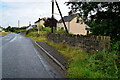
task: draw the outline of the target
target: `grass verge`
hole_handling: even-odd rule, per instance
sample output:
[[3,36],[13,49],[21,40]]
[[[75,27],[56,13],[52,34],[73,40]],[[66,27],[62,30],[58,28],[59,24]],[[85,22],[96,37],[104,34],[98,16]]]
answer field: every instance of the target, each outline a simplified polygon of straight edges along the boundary
[[79,48],[73,48],[68,45],[64,43],[61,43],[57,44],[47,40],[46,36],[47,32],[45,31],[41,31],[39,37],[37,37],[37,32],[31,32],[27,35],[26,36],[30,38],[34,39],[34,40],[39,42],[40,41],[45,42],[52,46],[57,50],[68,60],[67,65],[67,77],[70,78],[118,78],[118,67],[117,63],[118,59],[118,55],[116,54],[118,50],[117,51],[119,44],[120,43],[115,44],[115,46],[116,46],[114,50],[106,52],[100,52],[96,54],[91,55],[87,53]]
[[0,32],[0,35],[4,36],[10,33],[11,32]]

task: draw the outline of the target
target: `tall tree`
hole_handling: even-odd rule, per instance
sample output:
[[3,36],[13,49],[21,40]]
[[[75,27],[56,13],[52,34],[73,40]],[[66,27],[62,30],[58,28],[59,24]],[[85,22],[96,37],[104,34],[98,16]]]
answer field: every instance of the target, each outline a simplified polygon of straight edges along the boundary
[[[46,28],[47,27],[52,27],[52,18],[47,18],[47,19],[44,24]],[[53,20],[53,27],[56,27],[57,26],[57,22],[58,22],[54,17]]]
[[86,23],[87,24],[92,27],[91,30],[92,34],[95,35],[99,35],[110,36],[112,40],[112,41],[116,41],[120,40],[120,23],[119,25],[120,19],[120,2],[93,2],[95,3],[89,2],[67,2],[66,4],[67,6],[71,5],[70,8],[73,12],[78,12],[78,10],[81,16],[82,16]]
[[8,31],[11,31],[11,26],[9,26],[5,29]]

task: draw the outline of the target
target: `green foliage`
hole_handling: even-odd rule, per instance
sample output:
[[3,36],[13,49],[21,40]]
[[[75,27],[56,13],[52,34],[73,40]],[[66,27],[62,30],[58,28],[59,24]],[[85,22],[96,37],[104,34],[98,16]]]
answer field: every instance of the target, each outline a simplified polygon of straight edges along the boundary
[[[63,43],[61,44],[49,43],[46,38],[45,35],[47,34],[47,30],[49,33],[50,29],[51,28],[46,28],[45,27],[46,31],[40,31],[40,37],[37,37],[37,31],[35,32],[34,33],[32,29],[31,30],[32,32],[28,32],[30,33],[26,36],[30,36],[29,37],[38,41],[45,41],[52,45],[53,46],[65,57],[70,58],[67,63],[67,70],[68,68],[67,74],[68,78],[118,78],[119,76],[119,62],[118,58],[120,53],[120,42],[117,42],[113,44],[111,44],[110,50],[106,52],[100,52],[96,54],[90,55],[87,53],[78,49],[68,47],[67,45]],[[63,33],[62,30],[61,33]]]
[[[119,76],[119,70],[118,72],[119,65],[118,58],[120,53],[119,49],[120,51],[120,42],[117,42],[117,43],[112,46],[111,45],[110,51],[104,52],[105,51],[101,52],[100,52],[96,54],[91,55],[87,55],[83,58],[77,58],[72,62],[71,63],[69,66],[68,73],[68,77],[71,78],[118,78]],[[81,54],[80,52],[79,54]],[[78,57],[80,57],[79,55]]]
[[17,31],[16,29],[15,33],[19,34],[20,32],[21,31]]
[[[49,27],[41,27],[43,26],[39,27],[39,29],[40,32],[43,31],[41,32],[46,31],[47,33],[51,32],[51,28]],[[28,29],[30,30],[26,31],[26,35],[27,35],[31,32],[35,32],[38,31],[38,28],[37,30],[35,26],[33,29]],[[55,28],[52,29],[55,31]]]
[[66,32],[63,27],[61,30],[56,31],[56,33],[65,33],[66,35]]
[[33,31],[37,31],[37,28],[35,27],[33,27]]
[[6,31],[10,31],[18,34],[22,31],[26,31],[26,28],[28,27],[22,27],[20,28],[16,27],[12,27],[12,29],[9,25],[5,30]]
[[43,26],[40,26],[39,29],[40,31],[44,31],[45,30]]
[[33,29],[30,29],[26,31],[26,35],[27,35],[31,32],[33,32]]
[[11,31],[11,26],[8,26],[6,29],[6,31]]
[[45,29],[48,33],[51,32],[51,28],[50,27],[46,27]]
[[[73,2],[68,2],[67,5],[71,5],[70,4],[72,5],[70,6],[73,11],[75,12],[79,11],[86,23],[87,23],[91,28],[92,26],[91,31],[93,35],[97,35],[110,36],[113,43],[114,42],[119,41],[120,39],[120,30],[119,26],[120,18],[120,6],[119,8],[120,3],[118,2],[105,2],[107,3],[97,2],[96,3],[88,2],[90,3],[86,2],[81,2],[77,3]],[[88,19],[88,15],[90,14],[90,19]],[[94,12],[96,14],[91,14]]]

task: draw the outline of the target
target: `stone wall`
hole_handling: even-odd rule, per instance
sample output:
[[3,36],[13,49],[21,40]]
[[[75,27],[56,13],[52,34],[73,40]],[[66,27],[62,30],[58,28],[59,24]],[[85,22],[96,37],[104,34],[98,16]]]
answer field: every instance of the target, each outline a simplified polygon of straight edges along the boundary
[[102,50],[107,51],[109,49],[110,45],[110,37],[106,36],[87,36],[79,35],[65,34],[60,34],[51,33],[47,34],[47,39],[56,43],[59,43],[64,42],[73,47],[79,48],[79,47],[88,52],[89,53],[95,53],[100,51],[104,51]]

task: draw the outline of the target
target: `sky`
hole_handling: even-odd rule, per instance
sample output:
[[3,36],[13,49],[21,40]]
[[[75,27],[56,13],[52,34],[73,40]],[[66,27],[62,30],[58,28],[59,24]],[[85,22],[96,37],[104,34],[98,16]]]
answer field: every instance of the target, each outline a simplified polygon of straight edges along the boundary
[[[24,26],[28,26],[30,21],[33,26],[35,24],[33,23],[39,19],[37,18],[50,17],[52,16],[52,4],[51,0],[0,0],[0,26],[1,26],[5,28],[9,26],[16,27],[18,27],[18,19],[20,22],[20,27]],[[65,16],[69,14],[67,13],[71,10],[67,8],[69,7],[64,4],[64,3],[70,0],[57,0],[60,7],[61,11],[64,17]],[[58,10],[56,6],[56,3],[55,5],[55,17],[58,21],[60,18],[60,16]]]

